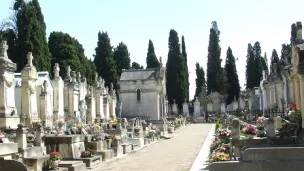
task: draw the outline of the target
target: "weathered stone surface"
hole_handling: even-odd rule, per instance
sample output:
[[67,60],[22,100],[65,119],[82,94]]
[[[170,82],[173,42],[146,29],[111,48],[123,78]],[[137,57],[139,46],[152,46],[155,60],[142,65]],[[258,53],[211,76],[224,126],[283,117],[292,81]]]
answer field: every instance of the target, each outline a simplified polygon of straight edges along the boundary
[[0,143],[0,157],[3,155],[11,154],[19,152],[18,151],[18,144],[16,143]]
[[106,161],[113,158],[114,156],[114,150],[112,149],[108,149],[106,150],[102,150],[97,152],[97,154],[102,156],[102,161]]
[[26,149],[22,150],[20,150],[20,152],[24,158],[25,157],[40,156],[42,156],[46,154],[46,148],[44,147],[27,147]]
[[114,151],[114,157],[118,157],[123,155],[124,153],[123,152],[123,148],[120,144],[118,147],[112,147],[112,148]]
[[85,135],[69,135],[55,136],[51,136],[47,135],[49,136],[45,136],[45,145],[54,144],[64,144],[62,143],[69,144],[79,142],[84,142],[85,140]]
[[27,157],[23,159],[23,163],[28,167],[26,168],[37,170],[37,171],[39,170],[43,170],[41,169],[46,168],[48,160],[49,160],[50,155],[45,155],[41,156],[37,156]]
[[84,171],[86,168],[86,164],[81,161],[60,161],[59,163],[59,167],[63,167],[68,168],[69,171]]
[[82,162],[86,164],[86,167],[90,168],[101,163],[102,161],[102,157],[98,155],[99,156],[94,156],[87,158],[75,158],[72,160],[80,161],[84,161]]
[[127,154],[131,152],[133,147],[132,148],[132,144],[122,144],[123,150],[123,154]]
[[242,153],[241,157],[242,161],[261,161],[268,160],[266,161],[275,160],[295,160],[304,159],[304,147],[263,147],[261,148],[251,148],[245,149]]

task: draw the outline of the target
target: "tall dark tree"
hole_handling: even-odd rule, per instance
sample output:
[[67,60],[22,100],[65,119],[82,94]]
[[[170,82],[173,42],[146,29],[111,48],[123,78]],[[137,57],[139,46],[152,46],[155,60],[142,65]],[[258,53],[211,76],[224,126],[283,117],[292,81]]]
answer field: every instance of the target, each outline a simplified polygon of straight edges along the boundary
[[98,39],[97,46],[95,49],[94,62],[96,69],[97,73],[101,76],[102,76],[105,81],[105,85],[109,87],[111,82],[112,83],[113,83],[116,88],[117,74],[116,64],[115,61],[113,57],[112,47],[110,41],[110,39],[107,33],[108,32],[99,32],[98,35]]
[[[280,65],[281,67],[280,62],[280,61],[277,51],[274,49],[273,48],[271,59],[271,67],[272,71],[270,72],[275,72],[275,69],[277,73],[280,73],[280,67],[281,69]],[[274,67],[274,64],[276,64],[276,68],[272,68]]]
[[127,45],[122,42],[120,42],[118,46],[114,49],[114,57],[116,64],[117,68],[117,72],[118,76],[120,76],[122,71],[122,69],[130,69],[130,64],[131,60],[130,58],[130,54],[128,50]]
[[131,65],[132,69],[143,69],[143,65],[142,67],[139,63],[135,62],[132,62],[132,67]]
[[203,85],[205,85],[206,82],[205,77],[205,73],[203,67],[202,68],[198,62],[196,64],[196,78],[195,83],[196,81],[196,86],[195,97],[199,96],[199,93],[200,95],[202,89],[201,89]]
[[147,69],[150,68],[157,68],[159,66],[159,62],[156,56],[153,43],[150,39],[149,41],[148,48],[147,56],[146,59]]
[[93,82],[95,71],[95,67],[92,61],[87,58],[84,53],[84,49],[82,45],[79,43],[77,39],[73,38],[68,34],[61,32],[52,32],[49,37],[49,40],[48,44],[50,52],[53,56],[52,61],[52,65],[53,67],[55,63],[58,63],[60,67],[60,75],[65,79],[67,66],[70,66],[73,71],[81,72],[82,76],[86,77],[87,81],[89,84]]
[[186,48],[184,36],[182,36],[182,46],[181,44],[182,48],[182,53],[184,61],[184,66],[185,64],[184,68],[185,66],[186,79],[185,79],[187,87],[186,88],[186,92],[187,98],[186,98],[188,101],[189,97],[189,85],[190,87],[189,78],[189,73],[188,68]]
[[227,80],[228,84],[227,91],[228,97],[226,101],[227,104],[230,104],[234,99],[235,96],[237,100],[238,99],[240,91],[240,88],[238,76],[235,63],[235,58],[230,47],[229,47],[227,51],[225,66],[225,71],[227,75]]
[[251,89],[254,87],[254,75],[255,69],[254,71],[255,63],[255,57],[253,52],[253,48],[251,44],[249,42],[247,50],[246,71],[246,88]]
[[297,38],[297,34],[296,25],[294,22],[291,26],[291,38],[290,39],[291,43],[296,43]]
[[221,68],[221,58],[220,60],[221,52],[221,48],[219,44],[220,40],[219,41],[220,32],[218,29],[217,22],[215,21],[212,22],[212,27],[210,28],[209,43],[208,49],[207,68],[207,86],[208,94],[212,91],[221,91],[223,85],[220,84],[221,81],[222,83],[221,76],[222,75]]
[[263,70],[266,70],[268,74],[268,69],[269,71],[268,67],[269,68],[268,62],[268,58],[266,53],[265,51],[264,56],[262,60]]
[[16,61],[18,68],[16,70],[20,72],[23,69],[27,62],[27,58],[26,57],[28,52],[32,52],[34,57],[33,63],[36,67],[38,71],[50,71],[51,67],[51,55],[48,48],[46,37],[46,25],[44,21],[44,17],[41,10],[38,0],[33,0],[26,3],[25,1],[21,0],[16,0],[14,6],[14,10],[16,14],[16,19],[15,24],[17,29],[16,38],[15,43],[16,41],[16,54],[12,59]]
[[180,46],[179,41],[178,34],[175,30],[171,29],[169,35],[169,39],[168,43],[169,49],[167,62],[166,66],[167,72],[166,71],[167,84],[166,89],[169,103],[172,104],[174,99],[175,99],[177,104],[178,104],[179,108],[181,108],[182,104],[187,97],[186,93],[186,89],[187,85],[185,79],[186,81],[186,69],[184,64],[183,63],[183,57],[180,50]]

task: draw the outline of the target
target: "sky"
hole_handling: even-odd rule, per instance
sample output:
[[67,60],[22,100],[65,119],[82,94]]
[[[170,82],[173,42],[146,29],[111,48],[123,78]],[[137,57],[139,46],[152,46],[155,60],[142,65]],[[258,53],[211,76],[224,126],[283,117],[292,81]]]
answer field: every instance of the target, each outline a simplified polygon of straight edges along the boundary
[[[208,52],[209,32],[212,21],[217,21],[220,32],[220,45],[222,49],[221,58],[223,59],[222,66],[224,66],[227,48],[231,47],[234,55],[237,59],[236,65],[241,87],[245,89],[245,72],[247,48],[248,43],[254,44],[257,40],[261,43],[262,53],[266,52],[269,60],[273,49],[276,49],[280,56],[281,44],[290,42],[290,32],[291,24],[300,21],[304,22],[304,0],[257,0],[253,1],[245,0],[146,0],[113,0],[109,1],[103,0],[39,0],[47,27],[47,38],[52,31],[61,31],[69,34],[77,39],[83,46],[87,57],[92,58],[97,44],[97,32],[107,31],[110,37],[112,46],[117,46],[120,42],[124,42],[128,47],[130,53],[131,61],[135,61],[142,65],[146,66],[146,57],[149,39],[153,40],[156,56],[162,56],[164,64],[167,60],[168,50],[168,40],[170,28],[176,30],[180,38],[184,34],[188,59],[188,66],[190,74],[190,97],[193,97],[195,93],[195,63],[199,62],[203,67],[206,73],[207,56]],[[0,21],[8,18],[11,13],[10,7],[13,5],[13,0],[0,0]]]

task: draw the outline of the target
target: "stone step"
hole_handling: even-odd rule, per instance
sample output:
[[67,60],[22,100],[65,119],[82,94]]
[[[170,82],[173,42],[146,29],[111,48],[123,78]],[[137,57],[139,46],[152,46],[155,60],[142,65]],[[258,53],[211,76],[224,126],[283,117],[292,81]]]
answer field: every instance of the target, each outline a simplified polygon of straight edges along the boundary
[[35,156],[22,158],[24,159],[23,160],[24,166],[25,164],[27,168],[30,169],[37,171],[41,171],[42,169],[47,167],[47,163],[49,159],[50,155],[46,154],[48,155]]
[[86,164],[81,161],[60,161],[59,163],[59,167],[69,168],[68,169],[68,171],[85,171],[86,169]]
[[102,161],[106,161],[111,159],[114,158],[115,155],[114,150],[115,149],[107,149],[105,150],[101,150],[96,152],[95,154],[93,153],[95,155],[101,155],[102,157]]
[[102,161],[102,156],[98,155],[94,156],[86,158],[75,158],[72,160],[81,161],[87,165],[85,166],[89,169],[92,169],[94,166],[99,165]]
[[126,143],[124,144],[122,144],[123,150],[123,154],[127,154],[131,152],[132,152],[133,146],[132,144]]

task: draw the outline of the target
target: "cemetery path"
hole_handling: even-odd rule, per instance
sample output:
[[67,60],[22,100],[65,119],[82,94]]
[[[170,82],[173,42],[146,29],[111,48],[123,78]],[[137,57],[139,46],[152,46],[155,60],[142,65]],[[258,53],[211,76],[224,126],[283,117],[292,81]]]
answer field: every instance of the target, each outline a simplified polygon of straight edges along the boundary
[[183,129],[176,132],[173,138],[166,140],[162,140],[159,142],[134,153],[124,158],[118,160],[108,165],[101,168],[104,171],[163,171],[189,171],[205,140],[213,124],[193,124],[188,126]]

